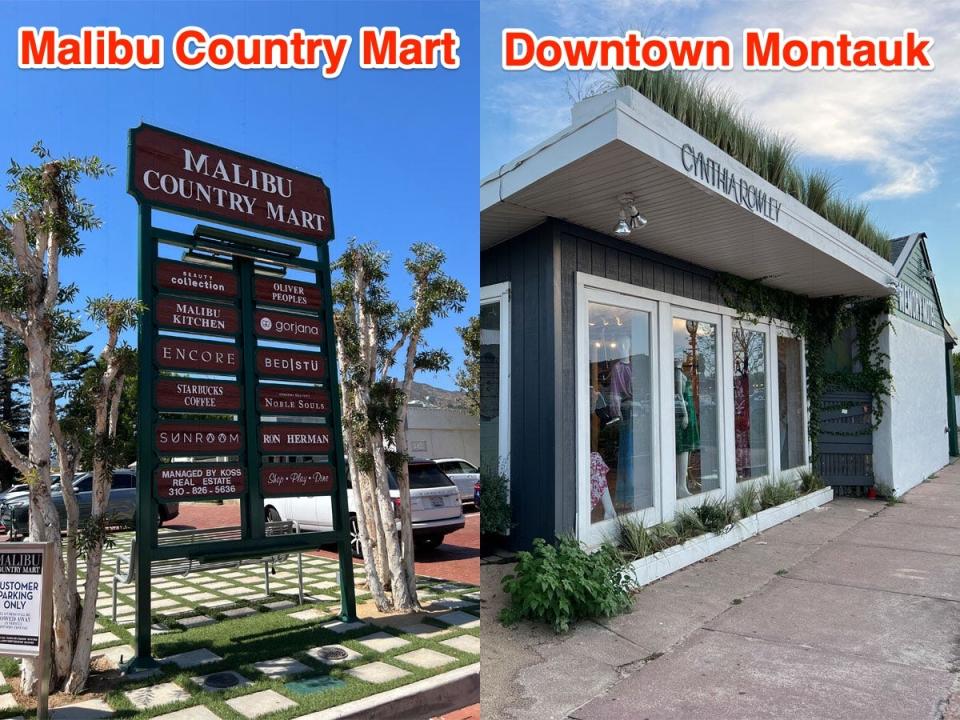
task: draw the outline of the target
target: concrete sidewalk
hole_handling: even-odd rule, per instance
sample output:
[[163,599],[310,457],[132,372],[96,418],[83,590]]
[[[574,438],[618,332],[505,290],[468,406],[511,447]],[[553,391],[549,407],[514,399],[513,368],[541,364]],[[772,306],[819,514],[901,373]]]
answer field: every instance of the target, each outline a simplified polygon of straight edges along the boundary
[[506,630],[494,618],[504,601],[498,579],[513,566],[486,565],[482,568],[483,621],[481,702],[484,720],[545,720],[549,718],[659,720],[785,719],[960,720],[960,465],[953,465],[906,495],[904,503],[889,507],[878,501],[839,499],[650,586],[637,594],[632,612],[602,621],[581,623],[565,637],[529,624]]

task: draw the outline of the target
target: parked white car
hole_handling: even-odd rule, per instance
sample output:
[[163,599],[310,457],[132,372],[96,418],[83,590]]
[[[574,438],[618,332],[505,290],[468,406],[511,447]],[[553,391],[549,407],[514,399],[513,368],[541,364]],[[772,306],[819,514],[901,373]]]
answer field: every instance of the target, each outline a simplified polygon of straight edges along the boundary
[[460,458],[445,458],[433,460],[439,467],[456,485],[460,493],[461,502],[468,503],[474,503],[474,486],[479,480],[479,469],[471,463]]
[[[410,478],[411,504],[411,518],[415,544],[419,548],[430,548],[439,546],[447,534],[463,528],[465,523],[458,487],[431,460],[411,460],[408,465]],[[271,498],[265,506],[267,521],[284,520],[297,521],[303,531],[333,531],[331,496],[314,496],[310,497],[283,497]],[[355,497],[348,478],[348,505],[350,517],[351,545],[354,556],[358,557],[362,555],[355,512]],[[399,513],[399,490],[392,472],[389,479],[390,494],[393,501],[395,514]]]

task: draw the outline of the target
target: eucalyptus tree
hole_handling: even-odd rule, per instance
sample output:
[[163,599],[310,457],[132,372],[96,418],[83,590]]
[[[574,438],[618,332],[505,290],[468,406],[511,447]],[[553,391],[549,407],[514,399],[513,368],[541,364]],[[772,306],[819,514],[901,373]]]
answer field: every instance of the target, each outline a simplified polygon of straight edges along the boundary
[[[106,298],[88,301],[87,310],[92,322],[106,327],[108,339],[96,363],[103,372],[95,391],[97,412],[93,438],[103,452],[94,464],[94,508],[90,519],[83,528],[78,524],[76,502],[70,481],[81,442],[78,437],[91,429],[61,425],[54,376],[67,365],[76,368],[77,352],[72,346],[85,336],[77,313],[69,309],[80,289],[75,285],[61,283],[61,260],[82,254],[81,233],[101,227],[92,205],[76,194],[82,178],[100,178],[113,170],[96,157],[53,157],[40,142],[31,151],[39,158],[36,165],[21,165],[13,160],[8,172],[12,206],[0,216],[0,322],[21,347],[26,370],[30,420],[26,453],[17,449],[7,432],[0,427],[0,453],[18,470],[29,485],[29,539],[54,544],[51,591],[53,607],[51,687],[77,692],[86,684],[97,592],[98,564],[102,556],[105,501],[112,478],[108,451],[115,425],[113,417],[127,368],[126,351],[116,345],[120,334],[134,324],[141,309],[137,301]],[[51,459],[53,443],[58,446],[61,468],[67,470],[61,485],[68,517],[68,559],[64,560],[60,517],[51,494]],[[37,691],[37,664],[25,659],[21,687],[27,695]],[[82,599],[77,591],[76,554],[85,554],[89,569]]]
[[[387,286],[389,256],[372,243],[359,243],[352,239],[334,266],[343,275],[334,286],[338,362],[340,366],[345,446],[354,495],[357,524],[370,590],[380,611],[418,609],[411,514],[411,506],[405,426],[407,406],[415,372],[448,370],[451,358],[446,351],[427,348],[423,335],[436,319],[462,310],[467,296],[464,285],[444,272],[445,253],[427,243],[412,244],[405,266],[411,282],[410,305],[404,310],[391,298]],[[390,496],[389,475],[392,468],[399,488],[399,533],[396,526],[394,506]]]
[[466,325],[456,329],[463,343],[464,357],[463,367],[458,370],[456,377],[456,384],[466,396],[467,406],[472,414],[479,416],[480,412],[480,355],[481,333],[479,316],[472,316]]

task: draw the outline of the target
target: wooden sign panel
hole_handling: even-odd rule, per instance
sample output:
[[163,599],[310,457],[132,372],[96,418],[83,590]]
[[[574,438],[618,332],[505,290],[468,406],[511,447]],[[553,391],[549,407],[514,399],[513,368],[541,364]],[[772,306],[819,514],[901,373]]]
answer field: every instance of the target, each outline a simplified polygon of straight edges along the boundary
[[328,240],[334,235],[329,190],[320,178],[148,125],[142,125],[131,131],[132,159],[129,190],[139,201],[167,209],[201,216],[241,226],[317,242]]
[[331,432],[328,427],[316,424],[261,424],[259,428],[260,448],[263,453],[270,454],[286,454],[290,453],[301,454],[323,454],[329,451],[332,445]]
[[205,422],[187,423],[160,422],[155,427],[155,448],[158,453],[177,455],[202,454],[213,455],[225,455],[239,452],[243,445],[243,436],[240,424],[232,422]]
[[320,287],[314,283],[307,283],[258,275],[255,279],[255,299],[261,303],[304,310],[319,311],[322,307],[322,300]]
[[160,410],[195,411],[238,411],[241,406],[241,389],[240,384],[229,382],[183,379],[161,379],[156,382],[155,407]]
[[300,386],[268,385],[258,385],[257,394],[258,407],[262,414],[291,415],[326,415],[330,409],[330,396],[328,392],[316,388]]
[[165,369],[182,370],[197,370],[214,373],[227,373],[234,374],[239,371],[241,363],[241,352],[235,344],[194,341],[164,337],[157,341],[155,351],[155,359],[158,366]]
[[236,308],[228,305],[203,302],[179,298],[159,297],[156,302],[156,321],[159,326],[180,331],[222,335],[235,335],[240,328],[239,314]]
[[195,264],[166,260],[158,260],[156,267],[156,284],[159,289],[203,295],[212,297],[233,298],[238,295],[238,280],[236,274],[227,270],[211,268]]
[[260,484],[263,495],[267,497],[291,495],[299,496],[331,494],[334,489],[335,469],[329,464],[283,464],[263,466],[260,471]]
[[203,463],[191,464],[186,463],[161,466],[155,470],[154,476],[157,498],[161,500],[174,501],[181,501],[238,497],[246,491],[246,471],[241,465],[233,463]]
[[326,378],[326,361],[324,356],[318,353],[301,352],[276,348],[259,348],[256,355],[257,369],[261,376],[301,379],[320,380]]
[[255,334],[259,337],[301,343],[320,344],[325,341],[324,325],[322,321],[316,318],[274,311],[260,310],[255,313],[254,326]]

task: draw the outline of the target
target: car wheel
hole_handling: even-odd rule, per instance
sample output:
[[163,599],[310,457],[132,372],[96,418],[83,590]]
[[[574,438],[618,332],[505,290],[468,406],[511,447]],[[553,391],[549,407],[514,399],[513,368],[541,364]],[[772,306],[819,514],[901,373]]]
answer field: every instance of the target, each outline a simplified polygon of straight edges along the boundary
[[265,520],[268,522],[277,522],[281,520],[281,517],[278,511],[272,506],[267,506],[265,513]]
[[422,549],[433,549],[440,546],[443,540],[443,535],[436,534],[434,535],[427,535],[415,539],[415,547]]
[[362,546],[357,519],[355,515],[350,515],[350,544],[352,556],[356,558],[363,558],[363,553]]

